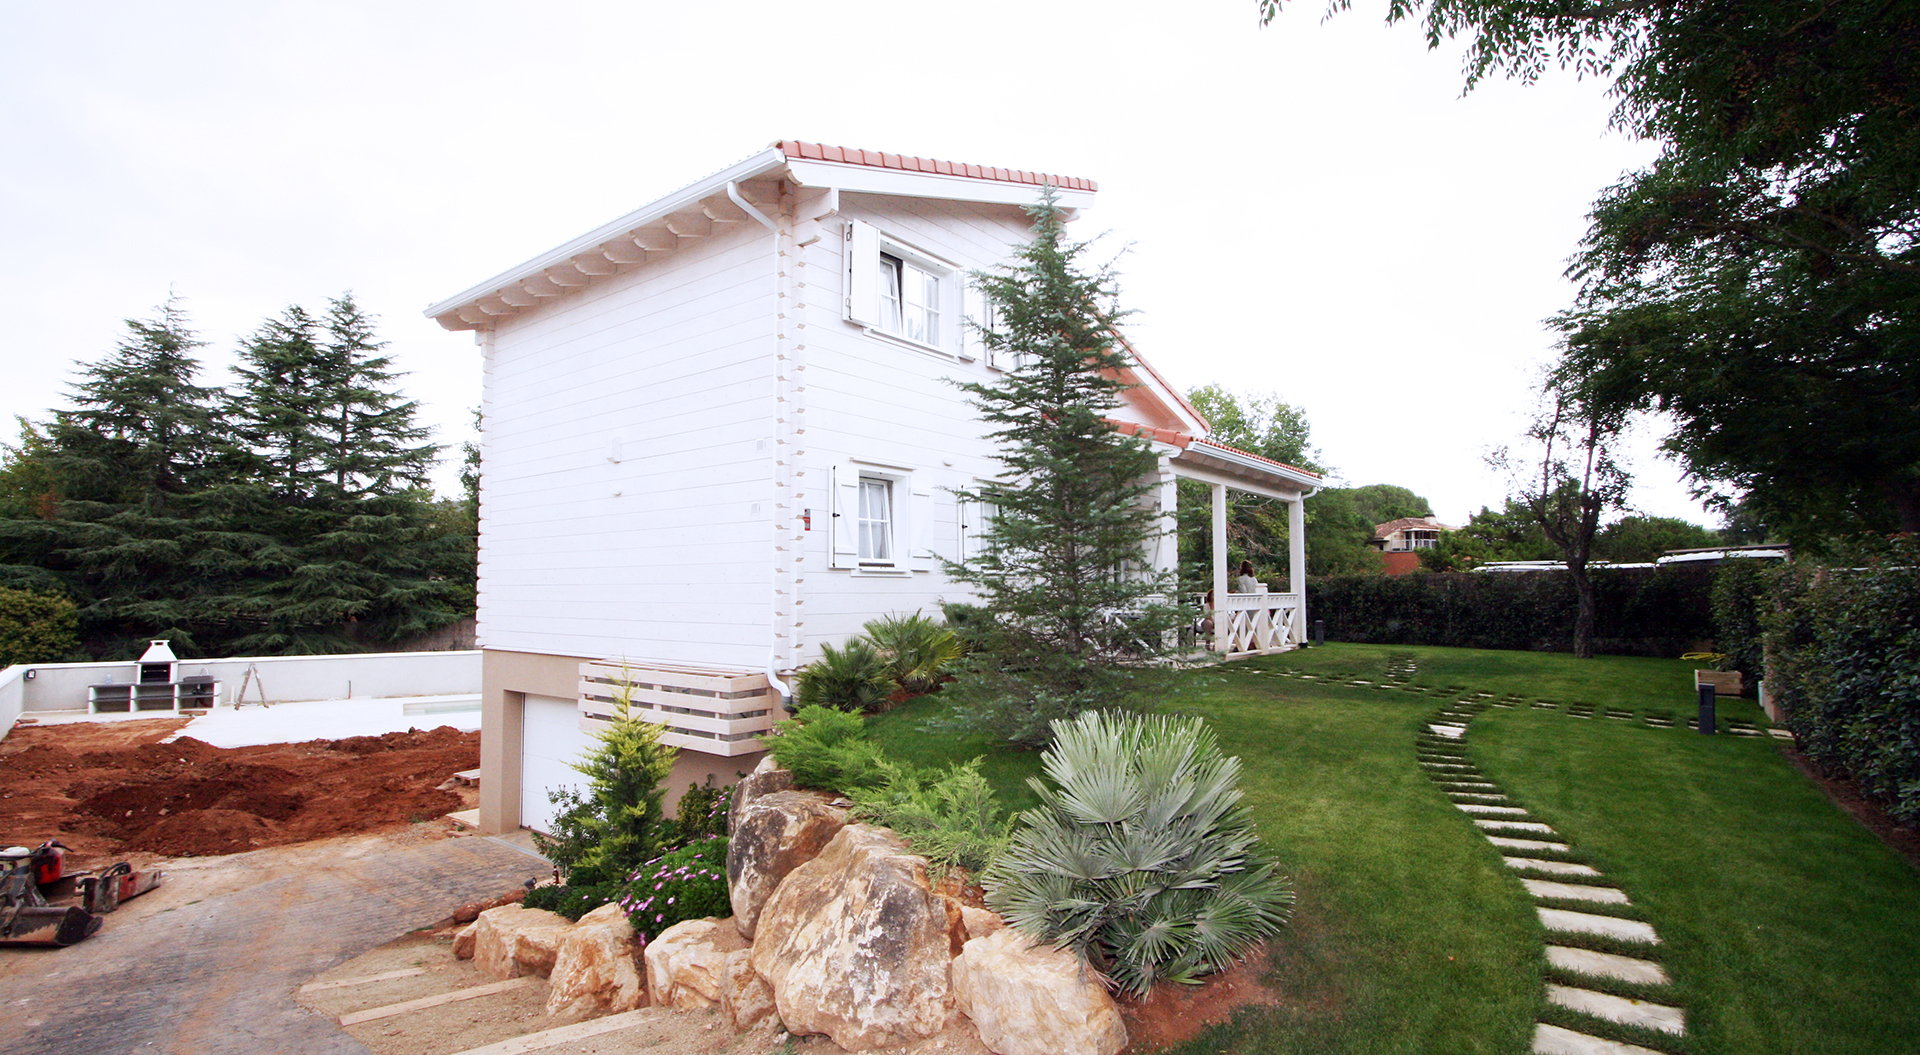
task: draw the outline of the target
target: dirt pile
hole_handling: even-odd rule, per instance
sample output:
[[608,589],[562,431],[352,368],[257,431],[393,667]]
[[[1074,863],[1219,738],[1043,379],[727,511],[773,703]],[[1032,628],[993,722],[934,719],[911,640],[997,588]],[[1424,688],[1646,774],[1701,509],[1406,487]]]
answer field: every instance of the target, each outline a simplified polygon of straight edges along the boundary
[[442,790],[437,787],[455,772],[478,766],[479,733],[443,728],[340,740],[222,749],[185,736],[169,744],[156,742],[180,727],[178,719],[18,728],[0,743],[0,845],[31,845],[57,837],[83,862],[140,853],[173,857],[219,855],[425,821],[468,806],[474,793]]

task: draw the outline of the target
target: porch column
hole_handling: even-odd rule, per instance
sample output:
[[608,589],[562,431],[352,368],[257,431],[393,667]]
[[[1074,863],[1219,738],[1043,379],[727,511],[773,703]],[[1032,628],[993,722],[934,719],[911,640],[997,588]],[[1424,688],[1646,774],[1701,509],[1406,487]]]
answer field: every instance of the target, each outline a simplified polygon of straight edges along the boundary
[[[1153,567],[1156,572],[1177,576],[1179,567],[1178,554],[1178,493],[1177,478],[1171,466],[1171,458],[1163,455],[1159,461],[1158,489],[1159,527],[1161,534],[1155,545]],[[1179,592],[1177,584],[1174,589],[1176,600]]]
[[1297,597],[1295,624],[1289,631],[1286,639],[1294,643],[1303,643],[1307,635],[1307,624],[1305,599],[1306,571],[1304,512],[1304,496],[1297,495],[1288,503],[1289,525],[1289,592]]
[[1225,599],[1228,594],[1227,541],[1227,511],[1226,488],[1223,484],[1211,484],[1212,586],[1214,599],[1214,625],[1213,640],[1216,645],[1225,639]]

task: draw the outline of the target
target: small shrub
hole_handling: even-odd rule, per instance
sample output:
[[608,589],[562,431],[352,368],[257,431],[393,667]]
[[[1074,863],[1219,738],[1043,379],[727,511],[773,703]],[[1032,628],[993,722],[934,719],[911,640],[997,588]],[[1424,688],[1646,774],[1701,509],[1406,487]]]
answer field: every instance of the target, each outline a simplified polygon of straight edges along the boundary
[[803,707],[824,707],[859,714],[883,708],[893,687],[887,662],[870,642],[856,636],[839,649],[823,643],[821,658],[801,669],[796,678],[796,702]]
[[625,693],[618,699],[613,722],[597,734],[597,743],[574,768],[589,779],[585,795],[565,788],[548,793],[556,809],[552,836],[534,835],[535,848],[553,863],[573,885],[588,885],[618,881],[639,863],[658,853],[674,833],[662,814],[663,783],[670,774],[678,749],[661,742],[661,727],[634,717]]
[[690,784],[678,803],[677,815],[671,826],[671,836],[665,844],[675,848],[714,835],[724,836],[729,834],[728,827],[733,785]]
[[666,929],[682,921],[731,914],[726,875],[728,840],[723,836],[708,836],[647,862],[631,875],[619,900],[643,942],[650,942]]
[[957,866],[975,875],[983,874],[1004,847],[1011,835],[1012,819],[1003,816],[994,798],[991,785],[980,772],[980,758],[940,771],[886,763],[882,765],[889,778],[883,786],[852,792],[855,816],[894,830],[940,873]]
[[542,909],[555,912],[576,923],[586,913],[616,900],[625,893],[625,885],[618,883],[596,883],[591,885],[579,886],[572,885],[538,886],[529,891],[521,904],[529,909]]
[[1260,852],[1251,818],[1239,804],[1238,761],[1224,755],[1202,720],[1095,713],[1055,724],[1055,743],[1041,757],[1047,781],[1030,780],[1043,804],[1020,815],[1020,827],[986,877],[987,902],[1024,933],[1040,941],[1072,949],[1119,988],[1131,994],[1144,995],[1159,980],[1191,983],[1232,963],[1285,923],[1294,896]]
[[881,749],[867,738],[861,715],[819,706],[802,707],[796,716],[775,726],[778,734],[767,745],[780,766],[793,772],[797,786],[822,790],[850,792],[858,788],[879,786],[887,780]]
[[912,695],[921,695],[936,691],[966,651],[953,631],[917,611],[910,616],[890,615],[866,623],[862,630],[884,660],[889,678],[905,692]]

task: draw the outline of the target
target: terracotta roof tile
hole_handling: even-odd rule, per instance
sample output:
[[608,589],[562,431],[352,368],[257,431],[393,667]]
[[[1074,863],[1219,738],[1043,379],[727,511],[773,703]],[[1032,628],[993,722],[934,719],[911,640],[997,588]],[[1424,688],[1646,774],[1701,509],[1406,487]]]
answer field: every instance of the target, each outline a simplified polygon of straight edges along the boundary
[[1223,449],[1248,458],[1285,468],[1293,472],[1316,477],[1322,477],[1320,473],[1294,466],[1229,445],[1209,437],[1201,437],[1196,442]]
[[965,176],[972,178],[1033,185],[1052,184],[1061,188],[1094,192],[1098,190],[1097,182],[1083,178],[993,167],[913,156],[882,153],[860,149],[839,147],[794,140],[783,140],[775,145],[789,158],[827,161],[903,170]]

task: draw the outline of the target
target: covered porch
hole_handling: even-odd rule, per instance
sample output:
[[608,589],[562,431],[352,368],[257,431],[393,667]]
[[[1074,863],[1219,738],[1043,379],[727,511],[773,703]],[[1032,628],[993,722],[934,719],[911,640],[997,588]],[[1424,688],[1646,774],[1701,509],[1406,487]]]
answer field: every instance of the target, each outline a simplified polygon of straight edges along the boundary
[[[1207,484],[1210,494],[1211,562],[1209,603],[1204,602],[1204,648],[1229,659],[1284,652],[1306,641],[1304,498],[1314,493],[1321,481],[1318,475],[1203,438],[1156,436],[1173,449],[1162,451],[1160,469],[1160,508],[1167,528],[1156,563],[1164,570],[1177,570],[1177,480],[1188,479]],[[1237,592],[1227,553],[1227,491],[1231,489],[1284,501],[1288,509],[1288,580],[1285,592],[1268,592],[1264,585],[1256,592]]]

